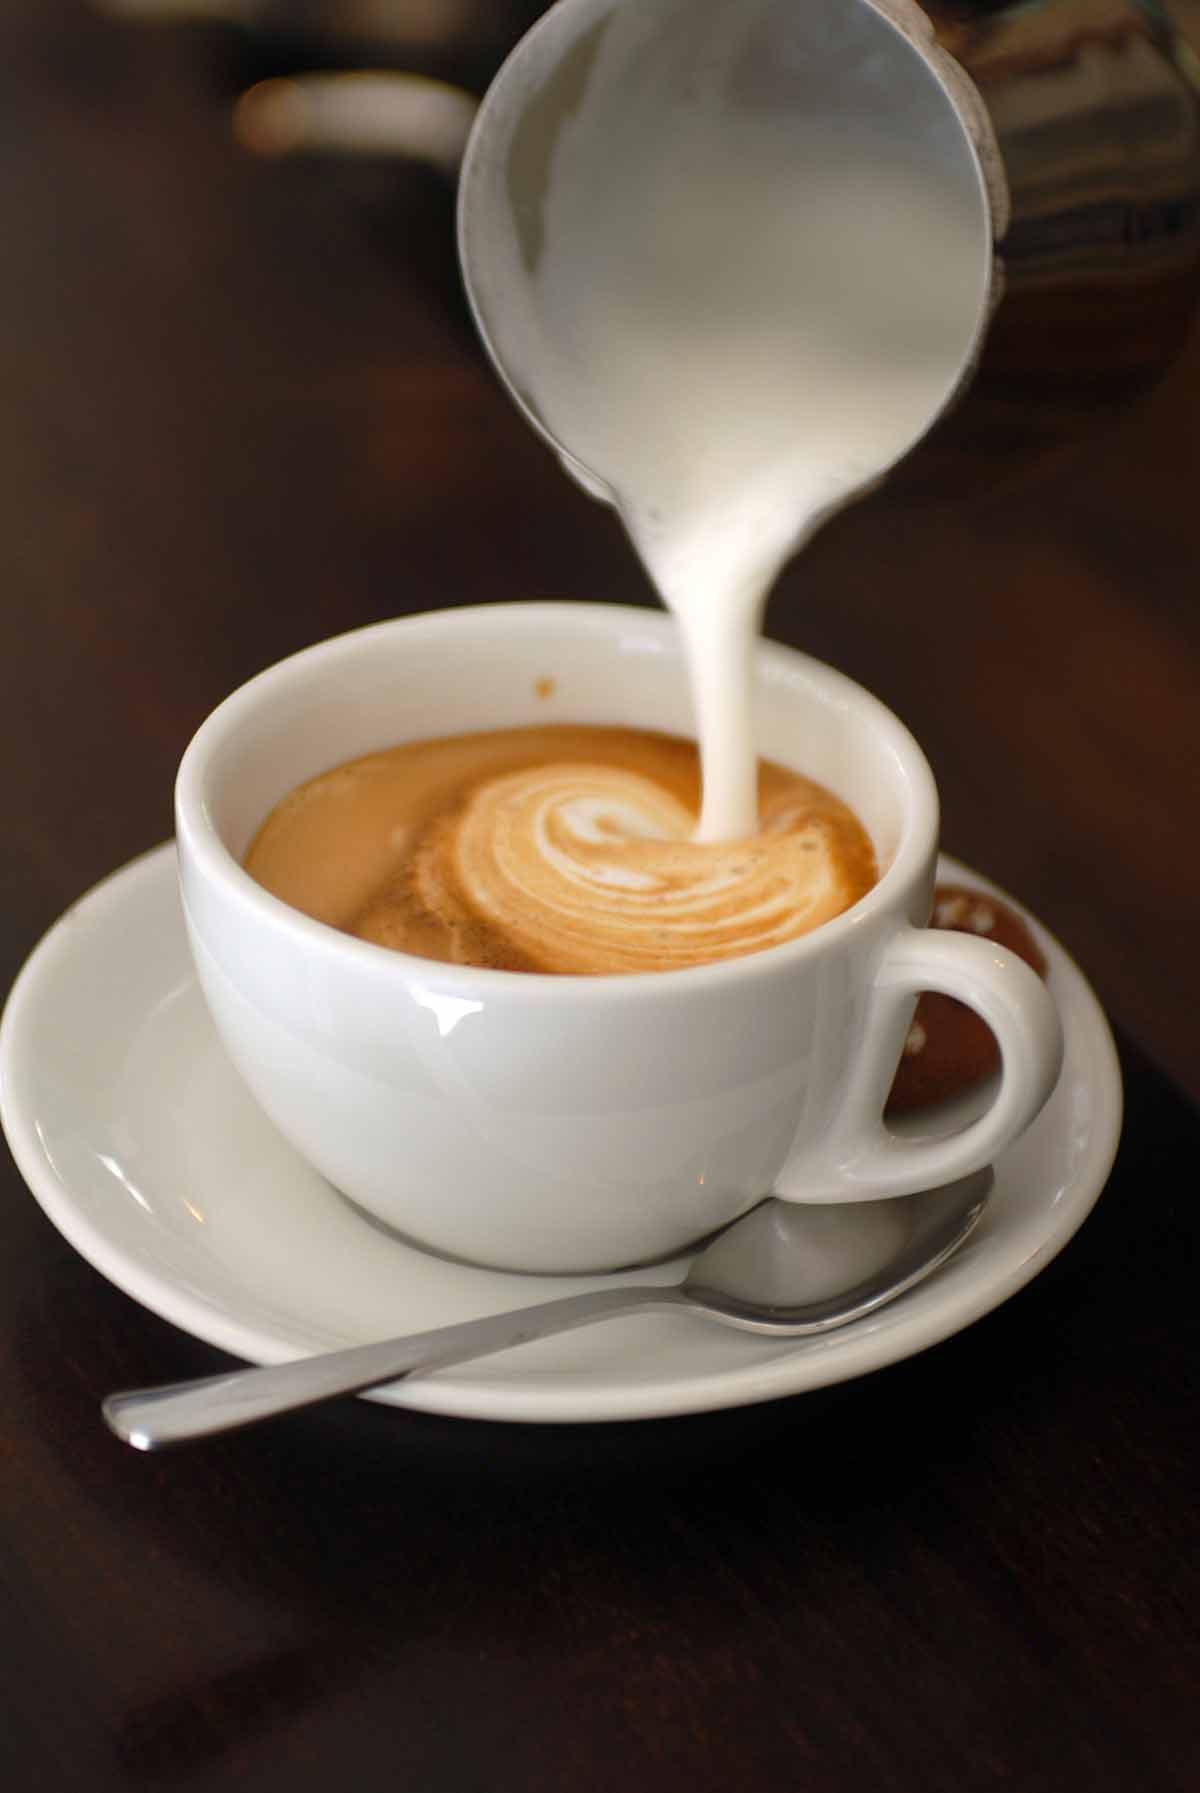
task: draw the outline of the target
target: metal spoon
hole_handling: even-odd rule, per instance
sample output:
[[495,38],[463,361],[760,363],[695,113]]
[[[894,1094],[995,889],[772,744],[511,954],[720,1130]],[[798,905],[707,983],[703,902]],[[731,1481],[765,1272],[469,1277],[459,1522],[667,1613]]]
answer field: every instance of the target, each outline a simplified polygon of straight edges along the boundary
[[358,1393],[416,1372],[442,1368],[620,1315],[649,1311],[690,1311],[757,1334],[790,1337],[827,1332],[877,1310],[928,1276],[960,1246],[980,1218],[992,1187],[993,1172],[987,1168],[954,1183],[915,1195],[850,1206],[814,1206],[769,1198],[718,1235],[695,1259],[680,1284],[608,1287],[421,1333],[285,1363],[111,1395],[102,1403],[103,1418],[117,1436],[141,1451],[234,1429],[340,1395]]

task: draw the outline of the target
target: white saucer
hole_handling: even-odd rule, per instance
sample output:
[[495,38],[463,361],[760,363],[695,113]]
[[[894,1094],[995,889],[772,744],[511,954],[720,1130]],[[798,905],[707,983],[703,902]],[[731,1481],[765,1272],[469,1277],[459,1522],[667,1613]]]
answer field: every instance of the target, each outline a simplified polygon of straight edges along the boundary
[[[46,1214],[73,1246],[120,1289],[185,1330],[244,1359],[268,1362],[502,1310],[609,1280],[496,1273],[443,1262],[378,1231],[303,1163],[261,1114],[222,1053],[193,976],[177,896],[174,848],[168,844],[131,863],[74,905],[39,944],[16,981],[0,1025],[0,1116],[19,1167]],[[760,1339],[685,1316],[635,1316],[394,1385],[372,1397],[402,1407],[489,1420],[595,1421],[671,1415],[758,1402],[842,1381],[902,1359],[953,1334],[1025,1285],[1069,1240],[1101,1193],[1121,1129],[1121,1082],[1111,1034],[1095,998],[1071,959],[1039,929],[1067,1036],[1061,1084],[1031,1131],[1000,1159],[990,1211],[967,1245],[937,1276],[880,1313],[825,1337],[794,1341]],[[942,877],[991,888],[948,859]],[[660,1266],[623,1280],[671,1280],[672,1268]]]

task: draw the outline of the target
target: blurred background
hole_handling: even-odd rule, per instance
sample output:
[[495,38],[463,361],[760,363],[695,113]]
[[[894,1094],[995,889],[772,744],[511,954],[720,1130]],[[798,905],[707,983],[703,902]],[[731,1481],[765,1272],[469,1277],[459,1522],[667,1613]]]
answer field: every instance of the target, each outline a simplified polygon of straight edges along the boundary
[[[574,489],[504,398],[477,345],[461,294],[452,233],[456,160],[476,102],[508,48],[545,8],[528,0],[7,0],[0,12],[0,394],[0,659],[8,670],[0,749],[22,782],[3,871],[8,905],[0,983],[80,889],[171,832],[170,787],[178,754],[208,707],[262,665],[312,640],[401,611],[519,597],[654,601],[614,518]],[[1193,935],[1200,908],[1200,849],[1196,847],[1200,414],[1200,0],[1049,0],[1013,7],[948,0],[935,14],[943,39],[976,78],[999,133],[1016,204],[1005,252],[1009,289],[971,395],[882,491],[833,522],[780,581],[768,631],[842,667],[892,703],[927,747],[944,796],[946,846],[1027,900],[1078,957],[1113,1014],[1195,1093]]]

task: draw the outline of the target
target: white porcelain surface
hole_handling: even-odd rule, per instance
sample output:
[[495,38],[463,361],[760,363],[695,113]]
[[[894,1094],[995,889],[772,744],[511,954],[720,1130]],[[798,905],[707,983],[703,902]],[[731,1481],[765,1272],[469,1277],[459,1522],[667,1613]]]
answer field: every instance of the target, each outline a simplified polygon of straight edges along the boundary
[[[70,909],[32,955],[11,994],[0,1028],[0,1114],[18,1165],[52,1223],[95,1267],[132,1297],[199,1337],[249,1360],[268,1362],[484,1314],[610,1279],[548,1278],[486,1271],[436,1259],[383,1233],[348,1206],[291,1149],[257,1108],[220,1046],[195,980],[178,903],[174,847],[165,846],[125,867]],[[1039,930],[1065,1031],[1066,1061],[1056,1092],[1031,1129],[997,1160],[997,1186],[988,1215],[961,1253],[936,1278],[877,1315],[826,1337],[787,1343],[757,1339],[681,1315],[624,1320],[395,1386],[373,1398],[404,1407],[478,1418],[532,1421],[612,1420],[675,1414],[750,1403],[832,1384],[896,1361],[949,1336],[1005,1299],[1045,1266],[1087,1216],[1108,1175],[1119,1134],[1122,1090],[1111,1035],[1092,992],[1071,960]],[[952,861],[942,861],[941,876],[991,889]],[[672,1267],[634,1273],[639,1282],[671,1277]]]
[[[759,645],[755,710],[761,751],[827,783],[857,811],[874,838],[882,876],[854,908],[800,939],[756,955],[676,972],[602,978],[541,976],[441,965],[356,940],[305,917],[260,889],[239,862],[268,808],[301,780],[359,754],[421,736],[568,718],[690,731],[690,706],[679,631],[668,616],[613,607],[551,603],[488,606],[396,619],[305,650],[242,687],[208,718],[183,757],[175,807],[184,909],[202,988],[227,1051],[279,1131],[337,1188],[408,1237],[473,1262],[539,1271],[601,1270],[662,1259],[744,1212],[772,1186],[797,1199],[834,1202],[900,1194],[977,1170],[1030,1121],[1051,1089],[1058,1066],[1059,1027],[1042,985],[1021,961],[978,939],[926,931],[937,841],[937,800],[930,769],[912,736],[882,704],[837,671],[774,643]],[[1004,1046],[1004,1073],[994,1105],[955,1139],[898,1143],[883,1130],[881,1113],[919,988],[954,993],[984,1012]]]

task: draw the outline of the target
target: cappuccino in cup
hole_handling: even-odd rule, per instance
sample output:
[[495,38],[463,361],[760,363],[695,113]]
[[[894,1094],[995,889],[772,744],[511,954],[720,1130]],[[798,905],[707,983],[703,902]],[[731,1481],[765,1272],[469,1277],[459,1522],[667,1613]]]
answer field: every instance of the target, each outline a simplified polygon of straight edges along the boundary
[[[851,681],[803,656],[763,642],[754,654],[763,830],[725,845],[690,839],[697,789],[684,651],[670,619],[641,610],[556,603],[453,610],[384,623],[316,646],[262,673],[223,703],[196,734],[179,769],[176,810],[184,914],[200,983],[224,1046],[267,1115],[300,1153],[358,1207],[424,1247],[490,1266],[546,1272],[613,1270],[685,1249],[774,1190],[792,1200],[867,1201],[950,1181],[990,1161],[1035,1116],[1056,1079],[1062,1041],[1051,996],[1031,969],[986,941],[927,928],[937,855],[937,795],[920,749],[895,717]],[[891,1135],[882,1114],[919,991],[936,988],[970,1003],[998,1036],[1003,1060],[994,1102],[982,1117],[949,1138],[910,1140]],[[388,909],[387,894],[409,879],[427,833],[426,895],[447,877],[442,830],[460,830],[453,856],[487,891],[487,954],[496,950],[499,913],[516,918],[505,951],[535,959],[571,940],[560,966],[613,975],[560,975],[436,957],[465,925],[457,906]],[[848,907],[774,944],[747,935],[778,899],[751,867],[791,805],[802,817],[779,831],[785,860],[808,838],[840,841]],[[581,943],[556,912],[571,904],[594,920],[604,903],[668,915],[671,879],[635,861],[645,852],[690,865],[703,940],[733,925],[735,955],[679,964],[688,915],[662,922],[662,941],[617,934],[643,969],[613,968],[611,933]],[[284,895],[261,882],[278,822],[302,824],[308,807],[317,831],[291,865],[297,881]],[[391,840],[359,824],[363,789],[400,768],[407,806]],[[529,795],[554,766],[590,767],[602,787]],[[717,853],[709,883],[755,894],[732,923],[691,852]],[[398,951],[345,930],[365,910]],[[508,887],[498,896],[476,862],[480,841],[486,863],[503,860]],[[637,876],[660,880],[649,901]]]
[[676,970],[763,950],[807,933],[853,905],[877,880],[874,848],[859,818],[830,791],[782,765],[764,761],[758,772],[758,830],[748,838],[706,843],[695,839],[701,786],[697,749],[684,739],[644,730],[599,726],[545,725],[469,734],[405,744],[337,766],[296,788],[273,809],[252,843],[244,864],[263,887],[310,916],[364,940],[447,963],[515,971],[584,975]]

